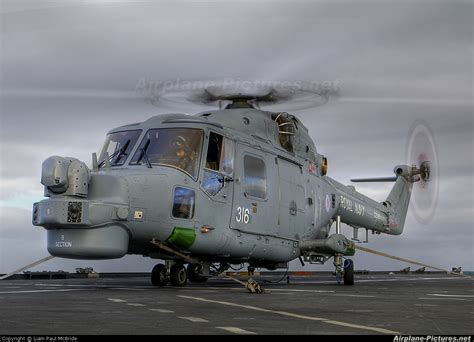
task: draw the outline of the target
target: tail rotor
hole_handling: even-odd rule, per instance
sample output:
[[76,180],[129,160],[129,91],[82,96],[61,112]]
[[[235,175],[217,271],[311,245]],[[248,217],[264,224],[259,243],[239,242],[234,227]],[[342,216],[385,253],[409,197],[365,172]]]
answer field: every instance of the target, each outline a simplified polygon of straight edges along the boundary
[[431,129],[425,121],[421,120],[416,120],[413,124],[409,132],[406,149],[406,161],[408,165],[415,166],[419,171],[419,181],[414,183],[412,198],[410,205],[413,213],[418,222],[425,224],[431,223],[437,206],[439,189],[439,172],[437,151],[435,141]]

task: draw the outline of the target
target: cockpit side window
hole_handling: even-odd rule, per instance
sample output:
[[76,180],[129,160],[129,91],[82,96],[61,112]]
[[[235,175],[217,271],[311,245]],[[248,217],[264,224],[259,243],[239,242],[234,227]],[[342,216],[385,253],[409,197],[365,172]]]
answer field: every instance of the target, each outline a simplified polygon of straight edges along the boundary
[[211,131],[209,138],[209,141],[203,178],[202,182],[202,186],[209,194],[214,195],[218,193],[224,186],[225,178],[232,177],[233,173],[234,157],[234,145],[233,141],[218,134]]
[[234,166],[235,146],[233,141],[227,138],[223,138],[222,150],[220,156],[219,171],[223,174],[227,176],[232,177],[233,176]]
[[206,169],[218,171],[219,169],[220,158],[222,147],[222,142],[223,138],[221,135],[211,132],[210,134],[206,162]]

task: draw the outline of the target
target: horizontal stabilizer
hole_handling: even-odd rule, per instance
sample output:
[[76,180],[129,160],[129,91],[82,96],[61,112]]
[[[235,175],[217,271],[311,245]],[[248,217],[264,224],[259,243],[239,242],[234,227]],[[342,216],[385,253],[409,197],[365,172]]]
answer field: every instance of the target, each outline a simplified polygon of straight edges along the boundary
[[397,177],[393,176],[391,177],[385,177],[371,178],[367,178],[351,179],[351,182],[393,182],[397,180]]

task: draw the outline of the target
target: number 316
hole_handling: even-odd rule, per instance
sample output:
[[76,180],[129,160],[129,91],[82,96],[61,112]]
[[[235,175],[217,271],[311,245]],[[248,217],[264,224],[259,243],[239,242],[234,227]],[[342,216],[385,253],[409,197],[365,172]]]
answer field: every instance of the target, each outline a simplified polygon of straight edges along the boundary
[[248,224],[250,219],[250,212],[248,208],[238,207],[237,210],[237,214],[235,218],[238,223],[243,222],[244,224]]

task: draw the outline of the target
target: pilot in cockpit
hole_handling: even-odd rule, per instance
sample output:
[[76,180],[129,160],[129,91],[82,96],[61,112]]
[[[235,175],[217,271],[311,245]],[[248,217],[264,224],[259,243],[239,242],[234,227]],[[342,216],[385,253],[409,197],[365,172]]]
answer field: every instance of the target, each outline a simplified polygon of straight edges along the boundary
[[175,140],[173,144],[175,148],[175,154],[177,158],[175,166],[183,170],[192,175],[194,172],[195,157],[195,153],[188,145],[185,138],[179,135]]

